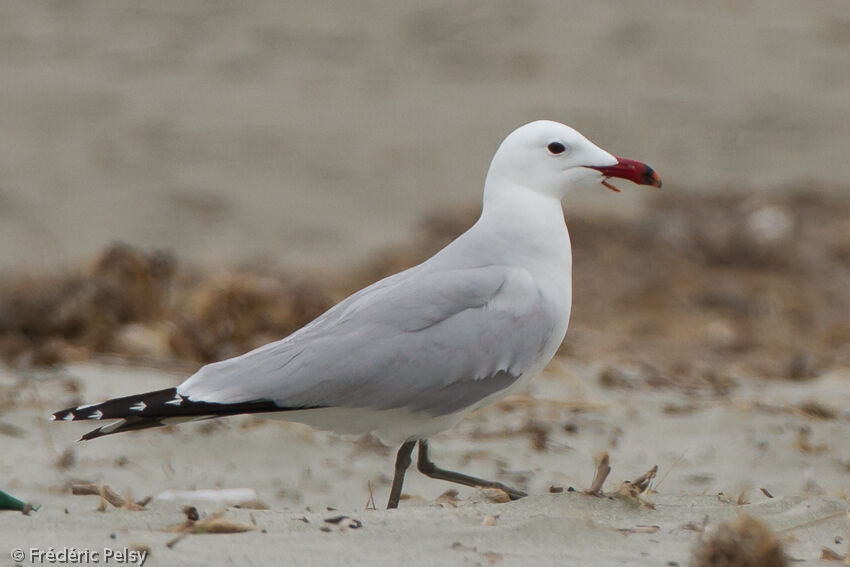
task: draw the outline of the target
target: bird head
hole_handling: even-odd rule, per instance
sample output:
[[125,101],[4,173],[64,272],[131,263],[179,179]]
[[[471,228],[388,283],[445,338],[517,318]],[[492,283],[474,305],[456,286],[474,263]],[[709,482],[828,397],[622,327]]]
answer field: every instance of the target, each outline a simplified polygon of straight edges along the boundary
[[488,181],[493,177],[560,199],[573,188],[600,186],[619,192],[618,188],[609,182],[609,178],[623,178],[640,185],[661,186],[661,180],[651,167],[638,161],[617,157],[600,148],[574,129],[554,121],[540,120],[521,126],[506,137],[493,158],[488,176]]

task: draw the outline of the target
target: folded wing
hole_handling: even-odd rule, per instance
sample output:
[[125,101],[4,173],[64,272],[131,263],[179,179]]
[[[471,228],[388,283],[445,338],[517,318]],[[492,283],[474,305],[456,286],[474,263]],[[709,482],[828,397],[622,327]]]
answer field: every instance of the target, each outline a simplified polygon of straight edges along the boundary
[[511,385],[537,362],[553,335],[555,324],[545,301],[528,271],[498,265],[427,273],[419,267],[378,282],[345,300],[306,327],[284,339],[229,360],[206,366],[178,387],[177,392],[190,400],[225,404],[268,399],[281,407],[337,407],[384,409],[403,408],[440,415],[457,411]]

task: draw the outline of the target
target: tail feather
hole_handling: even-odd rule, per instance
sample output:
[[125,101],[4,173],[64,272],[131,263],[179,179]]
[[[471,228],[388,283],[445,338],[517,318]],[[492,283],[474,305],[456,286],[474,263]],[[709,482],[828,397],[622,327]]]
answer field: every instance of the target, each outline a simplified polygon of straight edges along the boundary
[[162,426],[178,423],[246,413],[262,413],[311,408],[288,408],[279,406],[271,400],[258,400],[234,403],[226,403],[195,401],[179,394],[176,388],[165,389],[113,399],[97,404],[92,404],[68,408],[54,413],[51,419],[66,421],[101,420],[119,419],[120,421],[99,428],[85,434],[80,440],[88,440],[110,434]]
[[105,426],[90,431],[80,437],[79,441],[89,440],[116,433],[159,427],[190,421],[207,419],[211,419],[218,416],[183,417],[185,418],[147,418],[131,416]]
[[79,441],[95,439],[95,438],[114,433],[157,427],[165,425],[161,420],[150,418],[137,418],[129,417],[88,432],[81,437]]

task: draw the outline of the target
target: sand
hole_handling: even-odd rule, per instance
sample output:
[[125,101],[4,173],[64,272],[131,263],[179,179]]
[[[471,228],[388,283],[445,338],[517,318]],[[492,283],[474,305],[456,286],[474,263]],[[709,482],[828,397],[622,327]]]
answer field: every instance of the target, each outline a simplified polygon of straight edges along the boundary
[[[404,488],[407,496],[397,511],[384,511],[393,454],[371,441],[345,439],[301,426],[245,417],[166,430],[131,433],[82,444],[74,443],[86,425],[46,422],[48,412],[80,399],[93,400],[177,383],[176,373],[90,363],[24,377],[5,372],[0,377],[0,389],[14,391],[15,403],[0,419],[21,429],[17,435],[3,437],[4,458],[0,470],[6,491],[43,506],[28,517],[11,511],[0,515],[0,549],[55,547],[148,549],[152,565],[267,564],[278,561],[299,565],[396,564],[613,565],[685,565],[702,531],[742,512],[767,522],[800,565],[818,564],[822,546],[846,553],[847,521],[846,479],[850,453],[848,373],[836,371],[804,383],[748,380],[723,397],[715,392],[638,387],[610,387],[598,379],[598,368],[558,359],[526,392],[472,416],[454,430],[432,439],[433,457],[439,464],[522,486],[531,496],[513,503],[492,503],[479,491],[458,486],[457,500],[438,497],[453,486],[410,471]],[[69,484],[86,481],[106,485],[137,500],[172,490],[253,488],[269,510],[226,509],[227,519],[259,526],[249,533],[188,536],[169,549],[165,544],[176,536],[166,529],[183,521],[182,505],[193,502],[204,517],[233,502],[153,500],[144,511],[98,510],[99,497],[70,495]],[[657,463],[659,470],[650,491],[637,500],[611,497],[622,481],[636,478]],[[595,456],[607,450],[613,469],[600,498],[584,494],[593,477]],[[360,528],[344,530],[323,520],[343,514],[363,522]],[[69,469],[56,467],[60,453],[72,451]],[[371,484],[378,510],[366,509]],[[69,382],[78,385],[79,392],[67,392]]]

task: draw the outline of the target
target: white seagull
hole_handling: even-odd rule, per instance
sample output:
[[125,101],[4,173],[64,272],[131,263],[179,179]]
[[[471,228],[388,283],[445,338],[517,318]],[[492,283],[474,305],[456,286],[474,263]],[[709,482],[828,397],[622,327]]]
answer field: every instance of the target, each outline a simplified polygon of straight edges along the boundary
[[497,401],[528,382],[549,363],[565,336],[571,311],[571,245],[560,201],[570,190],[603,186],[618,191],[607,179],[624,178],[638,184],[660,187],[662,182],[649,165],[611,155],[568,126],[553,121],[536,121],[518,128],[503,141],[493,158],[486,178],[481,216],[471,228],[424,263],[383,279],[350,296],[295,333],[237,357],[205,366],[176,387],[55,412],[53,420],[120,420],[87,433],[82,439],[170,424],[247,413],[298,422],[343,433],[372,433],[398,450],[388,508],[396,508],[415,444],[419,444],[418,469],[427,476],[471,486],[498,487],[517,500],[525,493],[498,483],[442,469],[429,460],[427,438],[454,426],[471,411]]

